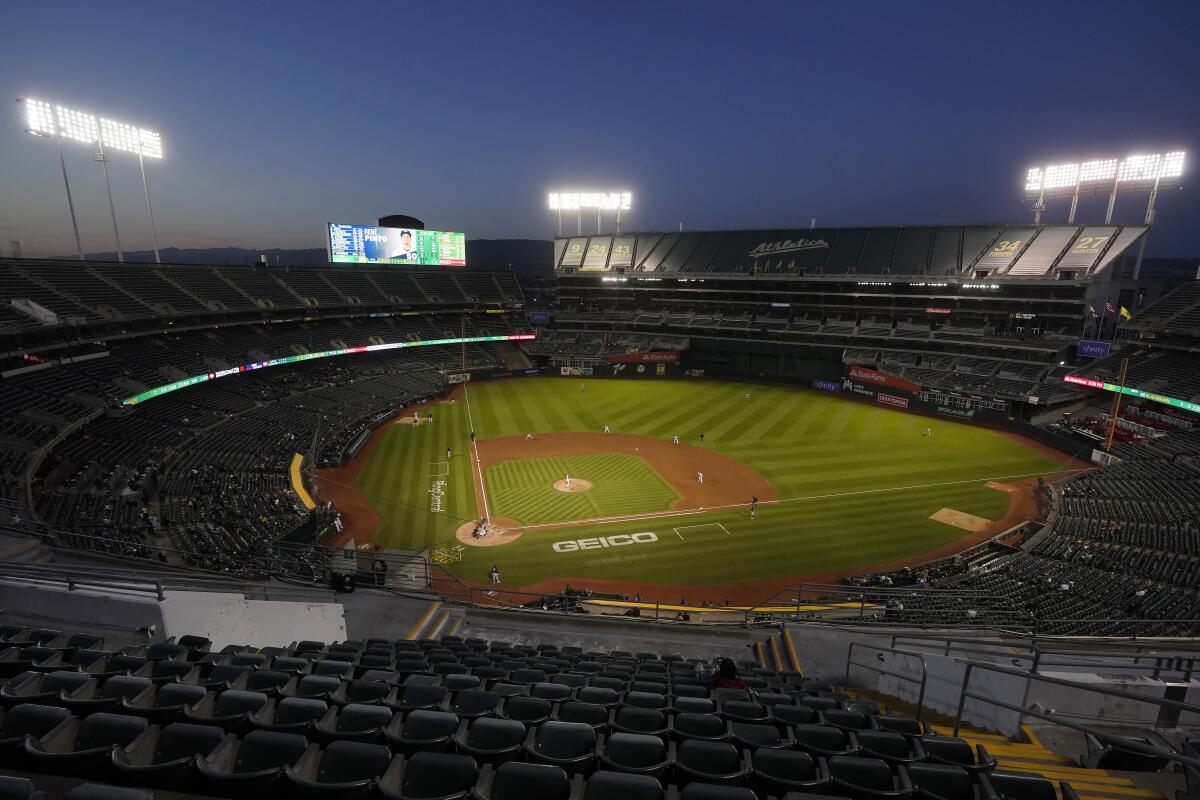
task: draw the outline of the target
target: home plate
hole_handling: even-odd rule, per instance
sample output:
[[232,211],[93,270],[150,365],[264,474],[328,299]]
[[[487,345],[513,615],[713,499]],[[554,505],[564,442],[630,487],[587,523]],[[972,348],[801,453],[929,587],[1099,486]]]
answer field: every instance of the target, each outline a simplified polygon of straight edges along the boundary
[[991,524],[990,520],[948,508],[943,508],[930,515],[930,519],[972,532],[977,532],[983,530]]

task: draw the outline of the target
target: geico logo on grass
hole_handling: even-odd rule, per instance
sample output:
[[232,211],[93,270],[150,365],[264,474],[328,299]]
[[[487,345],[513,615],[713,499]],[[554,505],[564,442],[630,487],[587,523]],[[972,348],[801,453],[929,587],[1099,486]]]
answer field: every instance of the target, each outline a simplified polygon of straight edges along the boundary
[[568,540],[552,543],[552,549],[559,553],[621,546],[657,542],[658,538],[654,532],[640,532],[632,534],[620,534],[604,537],[587,538],[576,540]]

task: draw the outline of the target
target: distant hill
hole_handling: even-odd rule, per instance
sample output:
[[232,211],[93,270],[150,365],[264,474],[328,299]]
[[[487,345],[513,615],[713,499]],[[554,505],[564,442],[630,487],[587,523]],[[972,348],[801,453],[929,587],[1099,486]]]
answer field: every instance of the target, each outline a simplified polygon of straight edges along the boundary
[[[510,240],[477,240],[467,240],[467,269],[483,271],[506,271],[529,275],[547,275],[552,271],[553,243],[547,240],[514,239]],[[272,266],[322,266],[328,264],[326,250],[322,248],[291,249],[195,248],[164,248],[160,251],[163,263],[187,264],[244,265],[256,262],[260,255],[265,255]],[[125,262],[154,262],[153,251],[125,251]],[[86,254],[88,259],[100,261],[116,261],[116,252],[110,251]]]

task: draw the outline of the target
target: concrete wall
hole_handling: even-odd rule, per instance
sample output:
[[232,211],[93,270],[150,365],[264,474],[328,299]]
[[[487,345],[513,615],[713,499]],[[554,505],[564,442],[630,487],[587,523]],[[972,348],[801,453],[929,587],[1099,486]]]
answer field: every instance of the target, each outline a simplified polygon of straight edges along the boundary
[[162,616],[155,597],[143,594],[123,593],[113,590],[86,590],[68,591],[64,588],[35,585],[18,579],[0,580],[0,604],[6,621],[39,626],[93,631],[107,635],[114,634],[128,636],[139,629],[155,625],[162,629]]
[[154,640],[187,634],[205,635],[213,641],[214,650],[229,644],[253,644],[263,646],[284,646],[301,638],[328,642],[347,639],[343,607],[335,603],[248,600],[238,593],[167,591],[162,602],[152,595],[111,589],[79,589],[69,592],[65,586],[36,584],[14,579],[0,580],[0,603],[5,621],[40,626],[93,631],[121,644],[147,640],[139,631],[153,625],[158,629]]
[[329,603],[247,600],[241,594],[169,591],[161,605],[164,634],[169,635],[197,634],[211,638],[214,651],[230,644],[252,644],[258,646],[286,646],[292,642],[305,639],[327,642],[339,641],[347,638],[345,615],[341,604]]
[[[1055,715],[1074,721],[1087,721],[1099,717],[1101,724],[1142,727],[1163,724],[1172,725],[1177,718],[1179,726],[1196,725],[1197,713],[1162,708],[1156,705],[1123,698],[1108,697],[1081,689],[1034,682],[1030,690],[1030,702],[1037,702],[1054,711]],[[1058,673],[1042,670],[1041,674],[1105,688],[1116,689],[1156,699],[1166,698],[1196,704],[1200,695],[1200,680],[1188,683],[1163,681],[1141,676],[1115,676],[1110,674],[1070,672]]]

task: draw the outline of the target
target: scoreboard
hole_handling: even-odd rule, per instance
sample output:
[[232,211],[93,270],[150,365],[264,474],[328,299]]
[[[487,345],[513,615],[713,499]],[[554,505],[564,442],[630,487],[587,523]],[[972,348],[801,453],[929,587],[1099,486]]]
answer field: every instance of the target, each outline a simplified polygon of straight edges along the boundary
[[465,236],[462,232],[453,232],[328,223],[328,250],[330,263],[371,264],[396,264],[401,265],[466,267]]

